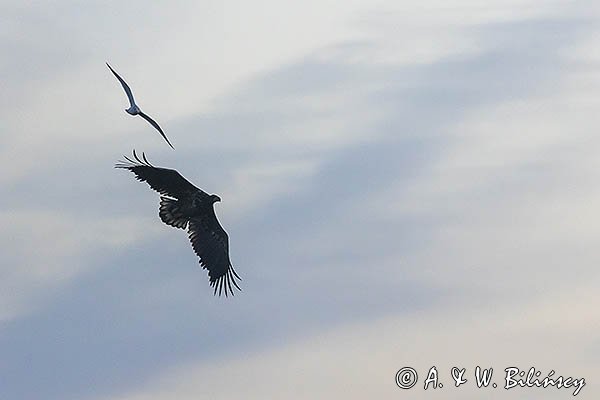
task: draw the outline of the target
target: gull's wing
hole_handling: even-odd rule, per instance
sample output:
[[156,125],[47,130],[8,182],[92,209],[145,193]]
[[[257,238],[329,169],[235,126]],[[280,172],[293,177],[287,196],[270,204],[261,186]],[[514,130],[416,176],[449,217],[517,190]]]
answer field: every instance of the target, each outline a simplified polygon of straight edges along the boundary
[[211,287],[214,287],[214,295],[219,291],[219,297],[224,289],[226,297],[229,294],[234,295],[232,284],[239,290],[241,290],[235,279],[241,279],[234,270],[229,257],[228,236],[217,219],[212,206],[210,212],[204,215],[192,217],[189,222],[188,232],[190,241],[194,251],[200,259],[200,263],[203,268],[208,270],[209,278]]
[[134,173],[138,181],[147,182],[152,189],[158,192],[162,195],[178,199],[187,198],[198,194],[209,197],[209,195],[191,183],[176,171],[171,169],[156,167],[149,163],[143,152],[140,160],[134,149],[133,154],[133,159],[125,156],[126,161],[122,161],[116,164],[115,167],[129,170]]
[[156,122],[150,117],[146,114],[141,111],[139,113],[140,116],[150,123],[153,127],[157,129],[162,136],[172,149],[174,149],[173,145],[170,142],[163,131],[160,127],[157,122]]
[[111,71],[119,81],[125,91],[131,106],[136,106],[135,101],[131,90],[127,83],[116,73],[108,63],[106,63],[106,64]]

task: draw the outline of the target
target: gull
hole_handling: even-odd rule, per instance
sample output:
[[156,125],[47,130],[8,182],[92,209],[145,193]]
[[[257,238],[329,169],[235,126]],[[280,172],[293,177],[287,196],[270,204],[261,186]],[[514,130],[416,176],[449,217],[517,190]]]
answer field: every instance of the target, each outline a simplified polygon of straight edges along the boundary
[[143,112],[141,110],[135,102],[134,97],[131,90],[129,86],[115,71],[107,62],[106,64],[110,70],[120,82],[128,98],[130,105],[129,109],[124,110],[129,114],[133,116],[139,115],[148,122],[155,128],[156,128],[171,148],[175,149],[174,148],[159,125],[150,117]]

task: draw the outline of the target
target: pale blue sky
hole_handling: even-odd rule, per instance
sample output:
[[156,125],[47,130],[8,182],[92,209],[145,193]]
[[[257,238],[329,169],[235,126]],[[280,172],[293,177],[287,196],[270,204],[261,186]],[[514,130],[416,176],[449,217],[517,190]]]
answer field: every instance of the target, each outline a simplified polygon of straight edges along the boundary
[[[0,6],[1,129],[0,272],[0,399],[114,399],[119,400],[313,398],[432,398],[420,385],[405,393],[394,385],[394,373],[403,366],[415,366],[421,375],[434,364],[447,375],[443,398],[482,398],[474,385],[453,389],[447,373],[452,366],[492,366],[499,373],[510,365],[585,378],[584,398],[598,396],[600,303],[598,260],[600,181],[598,118],[600,103],[599,7],[585,1],[542,1],[430,2],[306,1],[302,6],[273,1],[163,2],[146,7],[144,2],[60,2],[53,4],[6,2]],[[159,222],[157,195],[112,164],[133,148],[145,152],[154,164],[176,169],[202,189],[222,196],[216,212],[230,236],[231,259],[242,277],[243,292],[233,298],[215,298],[184,233]],[[125,114],[126,98],[103,62],[108,61],[128,80],[142,109],[157,119],[175,146],[173,152],[150,126]],[[571,397],[568,389],[500,389],[484,395],[500,399]]]

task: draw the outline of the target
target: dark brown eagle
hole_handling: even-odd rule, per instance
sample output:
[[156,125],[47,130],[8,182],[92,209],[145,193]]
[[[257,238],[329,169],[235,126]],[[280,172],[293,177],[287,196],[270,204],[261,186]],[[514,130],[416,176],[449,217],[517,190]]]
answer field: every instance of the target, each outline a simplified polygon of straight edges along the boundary
[[218,195],[210,195],[193,185],[175,170],[156,167],[149,163],[143,152],[140,160],[134,149],[132,158],[125,156],[125,161],[120,161],[115,167],[129,170],[135,174],[137,180],[148,183],[151,188],[161,194],[159,210],[159,216],[164,223],[174,227],[184,229],[188,228],[188,235],[195,253],[200,259],[201,266],[208,271],[211,287],[214,287],[214,294],[224,291],[225,295],[234,294],[232,285],[241,290],[235,279],[241,279],[234,270],[229,257],[228,235],[218,221],[213,206],[215,202],[222,201]]

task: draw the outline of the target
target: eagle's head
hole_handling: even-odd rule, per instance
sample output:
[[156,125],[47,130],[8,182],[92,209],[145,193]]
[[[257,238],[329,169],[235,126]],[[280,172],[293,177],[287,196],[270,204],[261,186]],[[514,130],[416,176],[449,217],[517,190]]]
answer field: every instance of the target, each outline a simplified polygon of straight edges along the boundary
[[219,202],[221,201],[221,198],[217,195],[214,194],[210,196],[212,203]]

